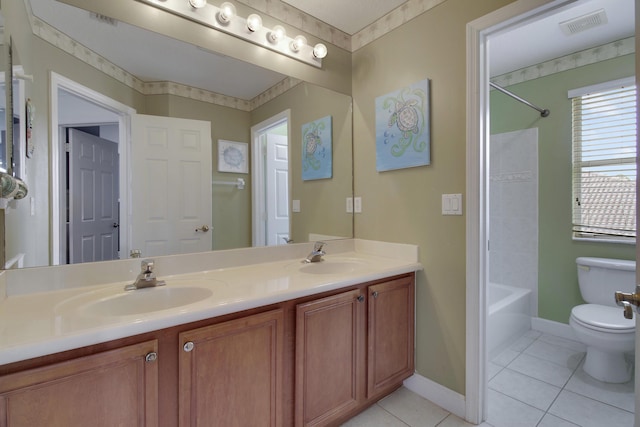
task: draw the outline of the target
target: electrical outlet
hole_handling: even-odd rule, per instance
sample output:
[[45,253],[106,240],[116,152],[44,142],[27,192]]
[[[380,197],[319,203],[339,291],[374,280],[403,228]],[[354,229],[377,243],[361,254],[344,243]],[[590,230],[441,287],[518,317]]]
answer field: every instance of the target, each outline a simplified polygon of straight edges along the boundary
[[362,213],[362,198],[360,197],[355,197],[354,200],[354,212],[357,213]]
[[349,213],[353,213],[353,198],[351,197],[347,197],[346,200],[346,212]]

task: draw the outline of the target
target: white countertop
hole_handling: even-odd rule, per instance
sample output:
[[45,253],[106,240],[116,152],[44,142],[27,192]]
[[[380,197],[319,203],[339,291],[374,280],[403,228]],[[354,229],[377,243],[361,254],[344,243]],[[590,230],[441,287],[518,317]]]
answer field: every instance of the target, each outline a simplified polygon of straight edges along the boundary
[[[282,259],[272,261],[224,267],[163,276],[158,269],[158,278],[166,281],[166,288],[197,284],[205,286],[212,291],[209,297],[187,305],[148,313],[114,316],[102,315],[78,308],[83,302],[122,292],[124,285],[133,280],[78,286],[83,281],[68,279],[70,287],[48,291],[40,291],[39,284],[33,285],[37,291],[27,292],[9,291],[19,283],[21,273],[10,273],[10,283],[5,284],[7,296],[0,298],[0,365],[112,340],[302,297],[395,275],[421,270],[422,266],[417,261],[417,249],[408,245],[391,244],[389,249],[384,243],[350,240],[335,246],[343,251],[324,256],[327,264],[345,262],[353,263],[354,268],[338,273],[309,274],[301,271],[300,257],[288,257],[293,249],[280,250]],[[250,249],[235,255],[255,254]],[[303,253],[308,247],[301,245],[297,252]],[[32,270],[27,278],[39,277]],[[143,293],[149,289],[129,291]]]

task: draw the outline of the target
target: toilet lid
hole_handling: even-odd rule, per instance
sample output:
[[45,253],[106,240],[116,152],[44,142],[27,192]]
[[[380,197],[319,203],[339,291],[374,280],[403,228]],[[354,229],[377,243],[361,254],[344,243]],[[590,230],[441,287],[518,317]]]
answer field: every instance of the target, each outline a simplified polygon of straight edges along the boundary
[[635,319],[624,319],[622,308],[592,304],[583,304],[573,308],[571,314],[574,319],[586,327],[607,329],[613,332],[632,332],[635,328]]

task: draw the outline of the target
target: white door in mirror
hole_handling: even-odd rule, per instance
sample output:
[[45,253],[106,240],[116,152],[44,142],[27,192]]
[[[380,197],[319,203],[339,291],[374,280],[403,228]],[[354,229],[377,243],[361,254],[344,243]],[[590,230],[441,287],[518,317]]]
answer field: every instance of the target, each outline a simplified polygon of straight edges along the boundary
[[211,184],[212,166],[210,122],[204,121],[145,115],[132,115],[131,174],[132,234],[130,247],[139,248],[145,257],[207,251],[212,249],[212,234],[203,232],[203,224],[210,224],[212,216],[212,197]]

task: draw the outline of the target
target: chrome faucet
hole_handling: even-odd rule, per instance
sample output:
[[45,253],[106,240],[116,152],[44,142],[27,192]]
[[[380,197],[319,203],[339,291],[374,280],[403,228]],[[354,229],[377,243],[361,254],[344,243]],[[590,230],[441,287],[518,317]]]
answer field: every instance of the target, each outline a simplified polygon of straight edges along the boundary
[[323,250],[324,245],[325,247],[325,242],[316,242],[314,245],[313,251],[301,262],[306,263],[311,263],[320,262],[324,259],[321,258],[326,254]]
[[153,270],[154,266],[154,260],[143,260],[141,263],[141,271],[134,282],[125,286],[124,290],[126,291],[139,289],[151,287],[162,286],[166,285],[166,282],[162,280],[158,280]]

